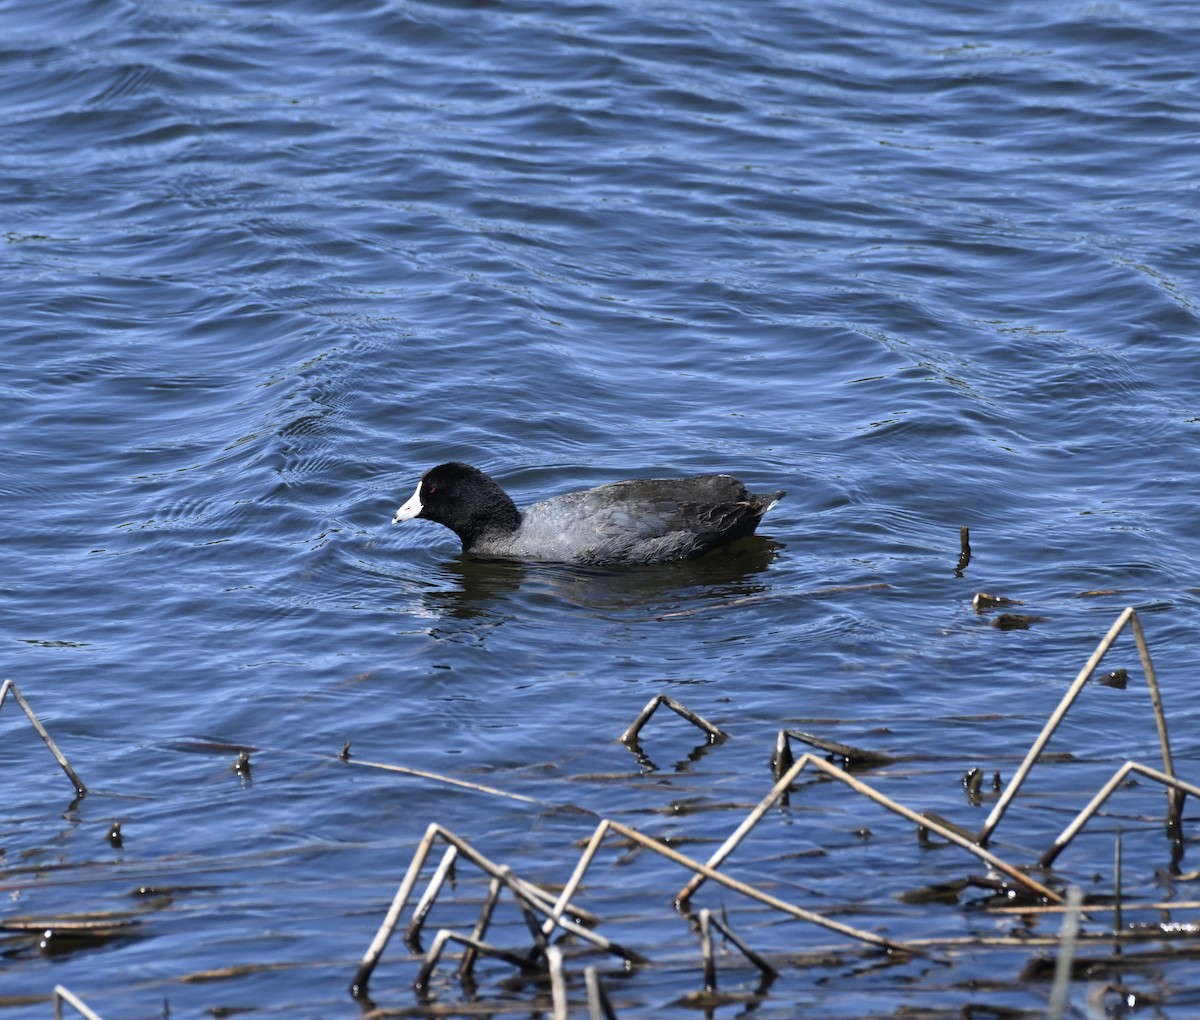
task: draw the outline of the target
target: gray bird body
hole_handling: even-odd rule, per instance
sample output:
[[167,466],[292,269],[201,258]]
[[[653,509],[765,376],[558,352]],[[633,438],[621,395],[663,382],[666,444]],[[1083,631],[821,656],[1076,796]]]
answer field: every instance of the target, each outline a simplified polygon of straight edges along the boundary
[[651,479],[623,481],[553,497],[519,511],[501,487],[487,475],[466,465],[451,463],[427,471],[412,498],[396,512],[396,522],[420,516],[443,524],[459,535],[465,552],[481,558],[550,561],[591,565],[654,564],[693,558],[754,532],[763,516],[785,493],[753,494],[734,476],[720,474],[671,479]]

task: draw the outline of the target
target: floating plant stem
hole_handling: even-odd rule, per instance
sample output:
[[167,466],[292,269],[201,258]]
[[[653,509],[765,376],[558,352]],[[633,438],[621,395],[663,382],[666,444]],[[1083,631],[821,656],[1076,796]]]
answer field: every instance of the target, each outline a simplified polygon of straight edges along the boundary
[[530,797],[501,790],[484,785],[425,770],[391,764],[341,758],[339,754],[338,759],[351,766],[363,767],[393,772],[423,778],[477,792],[536,805],[543,803]]

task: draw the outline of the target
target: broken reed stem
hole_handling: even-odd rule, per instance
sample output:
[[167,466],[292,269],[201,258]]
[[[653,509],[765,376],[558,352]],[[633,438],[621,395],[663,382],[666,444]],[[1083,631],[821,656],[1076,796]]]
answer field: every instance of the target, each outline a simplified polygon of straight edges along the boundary
[[410,945],[416,940],[427,916],[440,889],[451,869],[458,852],[456,847],[450,845],[446,850],[440,863],[414,911],[413,918],[406,933],[405,940]]
[[730,889],[791,916],[890,952],[905,953],[913,952],[908,944],[887,939],[870,932],[854,928],[787,902],[731,877],[623,824],[606,818],[602,824],[630,840]]
[[[548,915],[554,910],[555,902],[545,890],[514,875],[510,867],[497,865],[476,851],[464,840],[442,830],[443,838],[452,839],[462,852],[466,855],[484,872],[500,882],[510,891],[522,909],[527,907],[537,913]],[[602,949],[626,956],[626,952],[619,947],[560,913],[554,917],[556,926],[580,936]],[[567,903],[565,907],[590,923],[596,923],[597,919],[590,913]],[[535,940],[539,937],[540,927],[533,925]],[[542,937],[549,934],[552,927]],[[631,958],[639,958],[634,953]]]
[[705,732],[712,743],[722,742],[728,736],[717,727],[669,696],[660,694],[651,699],[619,739],[626,744],[636,744],[639,733],[660,705],[664,704],[690,723]]
[[595,829],[576,865],[575,869],[550,909],[548,918],[543,924],[543,931],[547,936],[556,924],[574,895],[608,830],[607,822],[602,820]]
[[[1174,772],[1164,716],[1156,678],[1143,634],[1134,609],[1128,606],[1116,620],[1078,674],[1030,748],[1020,766],[994,806],[976,838],[980,846],[986,846],[991,835],[1046,745],[1087,681],[1124,627],[1131,624],[1151,696],[1163,756],[1164,770],[1173,780]],[[1176,820],[1182,809],[1182,795],[1169,789],[1168,796],[1172,819]]]
[[[1173,778],[1175,774],[1167,730],[1167,726],[1156,675],[1150,656],[1149,648],[1136,613],[1130,609],[1130,622],[1149,691],[1157,727],[1163,759],[1163,771]],[[1171,788],[1168,793],[1170,823],[1177,827],[1181,819],[1184,797],[1177,788]]]
[[[708,860],[705,868],[714,869],[720,865],[772,806],[788,789],[805,767],[810,764],[881,806],[963,848],[1014,880],[1036,895],[1051,902],[1061,902],[1061,896],[975,843],[968,837],[928,817],[919,814],[880,793],[864,782],[809,753],[804,753],[778,781],[747,817]],[[686,904],[705,879],[706,873],[698,872],[675,898],[680,905]]]
[[530,884],[518,879],[512,872],[510,866],[502,866],[498,877],[511,894],[521,911],[534,943],[526,958],[532,961],[543,956],[548,946],[547,938],[535,916],[535,912],[545,913],[550,907],[549,898],[543,893],[535,899],[531,898],[527,891],[533,888]]
[[[501,891],[504,887],[498,878],[493,877],[489,883],[489,891],[472,932],[471,938],[480,941],[484,938]],[[478,954],[472,945],[466,949],[459,965],[458,974],[461,978],[471,973]]]
[[473,948],[478,952],[504,960],[525,973],[535,973],[541,969],[516,953],[454,932],[447,929],[439,929],[413,986],[419,993],[427,987],[429,978],[438,963],[447,943],[452,941]]
[[1074,838],[1082,828],[1100,808],[1112,793],[1118,789],[1130,773],[1134,772],[1160,783],[1169,789],[1179,791],[1181,795],[1179,799],[1182,804],[1182,794],[1188,793],[1200,798],[1200,788],[1153,768],[1134,761],[1126,761],[1101,788],[1059,836],[1039,860],[1040,866],[1049,866]]
[[[569,1005],[566,981],[561,950],[556,946],[550,946],[545,953],[549,972],[553,1007],[552,1020],[569,1020]],[[589,1013],[589,1020],[617,1020],[615,1013],[600,983],[596,966],[585,967],[584,975]]]
[[704,988],[706,992],[714,992],[717,987],[716,970],[713,955],[712,940],[710,928],[711,912],[707,907],[699,913],[699,923],[704,981]]
[[795,761],[790,745],[789,733],[785,729],[777,732],[775,749],[771,760],[772,774],[776,781],[793,766]]
[[778,973],[766,960],[752,949],[709,909],[705,908],[699,912],[699,921],[705,977],[705,990],[710,992],[717,990],[716,975],[710,927],[715,927],[728,940],[767,978],[775,978]]
[[562,951],[556,946],[549,946],[546,952],[546,961],[549,972],[553,1009],[552,1020],[569,1020],[569,1015],[565,977],[563,971]]
[[1047,1020],[1062,1020],[1065,1014],[1071,979],[1073,958],[1078,934],[1082,892],[1078,887],[1071,886],[1067,893],[1067,908],[1061,929],[1053,983],[1047,1013]]
[[56,985],[53,991],[53,1012],[54,1020],[61,1020],[62,1016],[61,1005],[65,1002],[87,1020],[101,1020],[98,1014],[92,1010],[76,996],[65,987],[61,985]]
[[1123,926],[1122,911],[1122,842],[1121,833],[1118,828],[1114,844],[1114,904],[1113,931],[1114,935],[1119,937]]
[[617,1020],[614,1010],[600,982],[596,966],[588,966],[584,973],[587,992],[589,1011],[589,1020]]
[[2,709],[6,696],[11,689],[12,694],[32,725],[67,776],[74,785],[78,796],[86,795],[88,790],[57,746],[12,679],[5,679],[0,687],[0,709]]

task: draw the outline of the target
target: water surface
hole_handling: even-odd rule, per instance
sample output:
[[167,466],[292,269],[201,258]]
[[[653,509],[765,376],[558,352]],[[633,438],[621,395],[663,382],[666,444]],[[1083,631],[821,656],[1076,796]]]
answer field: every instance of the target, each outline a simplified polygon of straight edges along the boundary
[[[791,727],[892,753],[899,761],[866,777],[896,799],[977,829],[991,803],[971,804],[959,779],[972,766],[1009,775],[1095,644],[1126,605],[1137,606],[1158,667],[1179,774],[1196,782],[1197,456],[1197,17],[1189,4],[872,4],[349,3],[9,4],[0,66],[4,436],[1,676],[15,679],[92,790],[80,802],[10,702],[1,717],[4,921],[114,912],[135,923],[111,939],[51,945],[6,933],[0,1013],[44,1017],[57,982],[109,1017],[226,1011],[354,1017],[346,987],[427,824],[438,821],[530,880],[561,884],[599,817],[614,817],[704,857],[767,791],[776,732]],[[448,458],[478,463],[524,501],[631,476],[732,470],[756,488],[789,490],[755,541],[700,564],[630,574],[464,561],[451,534],[428,523],[388,524],[424,469]],[[728,866],[786,899],[897,939],[1057,932],[1058,920],[1012,920],[960,903],[908,903],[906,892],[983,869],[959,851],[921,849],[910,827],[825,782],[808,779]],[[974,947],[940,962],[881,965],[835,937],[710,887],[701,897],[782,970],[756,1004],[762,1017],[1043,1013],[1049,982],[1021,977],[1036,950]],[[669,904],[687,877],[663,861],[613,848],[590,875],[583,904],[653,963],[633,971],[573,948],[567,962],[576,1001],[583,965],[601,964],[620,1017],[694,1016],[684,998],[702,986],[697,939]],[[1161,760],[1137,659],[1127,635],[1104,668],[1129,667],[1128,689],[1090,686],[1010,815],[994,849],[1029,865],[1121,762]],[[1191,825],[1179,856],[1162,834],[1162,794],[1143,782],[1057,861],[1053,882],[1111,892],[1113,831],[1123,829],[1129,898],[1190,900]],[[444,964],[431,991],[439,1005],[545,1015],[546,992],[490,961],[468,991]],[[1182,953],[1104,980],[1176,1017],[1193,1008],[1196,966]],[[716,747],[672,717],[655,716],[637,757],[615,739],[655,694],[673,696],[730,734]],[[395,939],[371,984],[380,1008],[412,1009],[418,960]],[[466,869],[430,924],[470,926],[487,884]],[[347,740],[353,756],[481,783],[537,804],[338,762]],[[1030,629],[1001,631],[970,607],[978,590],[1022,600]],[[719,987],[750,996],[757,976],[730,954]],[[505,915],[492,937],[522,945],[523,922]],[[959,526],[971,527],[973,557],[958,577]],[[249,778],[232,769],[239,749],[252,751]]]

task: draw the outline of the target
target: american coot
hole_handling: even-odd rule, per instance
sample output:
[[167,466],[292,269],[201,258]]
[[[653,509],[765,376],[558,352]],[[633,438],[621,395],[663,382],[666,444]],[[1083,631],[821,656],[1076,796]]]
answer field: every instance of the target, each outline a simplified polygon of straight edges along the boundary
[[533,504],[522,513],[497,482],[475,467],[453,461],[427,470],[410,499],[395,512],[394,523],[420,517],[443,524],[460,537],[464,551],[478,557],[603,565],[663,563],[696,557],[753,532],[761,518],[785,493],[752,494],[739,479],[724,474],[623,481],[558,496]]

